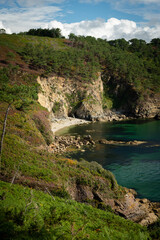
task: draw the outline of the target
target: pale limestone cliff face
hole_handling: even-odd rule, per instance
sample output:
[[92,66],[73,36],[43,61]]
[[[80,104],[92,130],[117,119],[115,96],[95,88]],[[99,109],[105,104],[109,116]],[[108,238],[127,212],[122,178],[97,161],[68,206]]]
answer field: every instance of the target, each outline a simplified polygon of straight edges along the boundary
[[74,79],[66,79],[62,77],[52,76],[53,77],[44,78],[38,77],[37,80],[41,87],[41,91],[38,95],[38,100],[41,105],[48,109],[52,117],[57,117],[62,118],[60,117],[74,116],[78,118],[93,120],[103,115],[102,101],[103,89],[103,85],[100,74],[97,74],[97,79],[89,82],[81,82]]

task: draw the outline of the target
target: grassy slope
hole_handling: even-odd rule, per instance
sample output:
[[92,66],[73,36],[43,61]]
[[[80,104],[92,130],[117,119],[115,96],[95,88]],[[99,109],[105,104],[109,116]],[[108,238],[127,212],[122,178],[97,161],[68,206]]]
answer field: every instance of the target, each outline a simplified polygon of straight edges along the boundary
[[[106,192],[113,197],[120,196],[122,192],[121,188],[117,186],[116,182],[112,174],[107,171],[102,169],[99,165],[85,162],[78,163],[77,161],[60,156],[51,154],[46,151],[47,144],[52,141],[49,131],[48,122],[48,112],[35,101],[19,110],[15,105],[9,112],[2,156],[1,187],[0,200],[1,198],[1,233],[4,239],[104,239],[135,239],[139,240],[148,239],[148,234],[145,228],[116,216],[112,212],[98,210],[92,207],[69,200],[69,195],[67,191],[68,186],[77,183],[95,188],[99,188],[102,192]],[[0,40],[2,55],[0,60],[6,60],[7,64],[10,63],[17,65],[21,64],[20,68],[28,71],[23,75],[20,69],[10,72],[10,84],[16,84],[35,85],[35,78],[31,77],[28,66],[19,56],[16,51],[24,44],[28,41],[39,41],[51,44],[55,46],[64,47],[62,40],[43,38],[39,38],[27,36],[1,35]],[[2,126],[7,104],[1,101],[0,106],[1,111],[0,118],[0,133],[2,130]],[[47,187],[55,198],[54,202],[50,194],[44,194],[41,190],[45,191]],[[14,183],[18,183],[11,186],[3,181],[11,182],[16,175]],[[18,184],[29,186],[33,188],[40,189],[36,191],[30,188],[19,186]],[[8,55],[9,51],[13,53]],[[63,198],[55,197],[58,196]]]
[[23,60],[19,54],[27,43],[31,43],[35,45],[41,44],[42,46],[47,45],[47,46],[57,50],[66,48],[66,46],[63,39],[54,39],[46,37],[27,36],[23,35],[14,35],[1,34],[0,37],[0,66],[5,66],[9,64],[11,64],[15,66],[17,66],[21,69],[29,73],[35,74],[37,75],[43,72],[40,68],[38,71],[29,68],[28,64]]
[[73,201],[51,196],[51,195],[36,191],[28,187],[24,188],[18,185],[10,185],[0,181],[1,189],[0,193],[1,199],[0,207],[1,211],[1,235],[2,239],[69,239],[106,239],[137,240],[150,239],[145,229],[139,225],[123,219],[109,212],[96,209],[94,209],[90,206]]
[[10,49],[17,51],[22,49],[22,47],[24,47],[26,43],[30,43],[37,44],[41,43],[42,45],[44,44],[54,48],[55,49],[61,49],[67,46],[63,44],[64,40],[62,39],[55,39],[47,37],[38,37],[34,36],[20,35],[14,35],[1,34],[0,37],[0,45],[4,47],[4,46]]

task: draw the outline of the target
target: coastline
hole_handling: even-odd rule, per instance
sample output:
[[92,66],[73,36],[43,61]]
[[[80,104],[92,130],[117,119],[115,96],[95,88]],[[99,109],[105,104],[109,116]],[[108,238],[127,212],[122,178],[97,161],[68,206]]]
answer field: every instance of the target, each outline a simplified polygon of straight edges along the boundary
[[58,131],[63,129],[64,128],[71,126],[85,124],[91,123],[91,121],[89,121],[82,119],[75,118],[69,117],[65,118],[59,118],[61,119],[56,118],[51,120],[51,129],[53,134],[55,135],[57,132]]
[[105,114],[94,119],[93,117],[92,121],[87,120],[78,118],[71,117],[53,118],[51,120],[51,129],[53,134],[55,135],[56,132],[60,130],[67,127],[77,125],[85,124],[89,124],[89,123],[97,121],[104,122],[120,121],[132,119],[119,112],[108,110]]
[[[134,189],[129,189],[125,187],[125,193],[123,199],[109,199],[104,195],[100,192],[96,192],[97,196],[100,198],[101,202],[110,206],[117,214],[125,217],[125,218],[138,223],[143,226],[147,226],[156,222],[159,216],[160,212],[160,206],[159,202],[153,202],[145,198],[139,198],[136,196],[137,194]],[[62,154],[70,144],[76,146],[77,149],[80,149],[81,146],[86,145],[86,143],[80,144],[80,141],[78,141],[77,136],[74,138],[66,138],[66,136],[55,137],[56,141],[50,145],[49,151]],[[53,134],[58,133],[56,132],[64,128],[75,125],[92,123],[90,121],[74,118],[68,117],[66,118],[62,118],[60,119],[56,118],[52,119],[52,126],[51,124]],[[88,191],[91,197],[91,202],[93,199],[92,197],[93,191],[91,188],[86,191],[86,189],[82,189],[86,196],[88,201]],[[134,141],[132,142],[127,142],[128,145],[136,145],[143,144],[146,142],[140,141]],[[119,143],[115,141],[109,142],[105,139],[105,143],[103,138],[101,144],[115,144]],[[110,120],[114,121],[118,121],[115,118]],[[119,144],[125,144],[122,140]],[[118,118],[121,120],[125,120],[125,118]],[[90,139],[87,139],[87,143],[88,141]],[[81,198],[80,201],[83,202]]]

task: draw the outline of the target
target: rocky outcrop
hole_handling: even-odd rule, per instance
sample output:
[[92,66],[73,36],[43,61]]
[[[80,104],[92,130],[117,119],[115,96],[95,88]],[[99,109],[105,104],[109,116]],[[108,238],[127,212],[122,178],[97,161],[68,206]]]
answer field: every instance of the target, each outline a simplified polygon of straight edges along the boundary
[[160,94],[153,94],[150,96],[145,96],[143,101],[137,101],[136,107],[133,110],[133,112],[136,117],[143,118],[156,118],[158,119],[160,115]]
[[132,118],[130,117],[128,117],[124,114],[119,111],[106,109],[105,108],[103,116],[98,117],[97,120],[98,121],[102,121],[100,122],[106,121],[110,122],[113,121],[117,121],[128,120]]
[[140,199],[135,197],[136,193],[134,190],[130,189],[125,189],[126,193],[123,197],[118,199],[112,198],[109,195],[98,190],[97,191],[88,186],[78,185],[75,184],[71,186],[73,187],[68,189],[69,192],[72,198],[73,199],[77,201],[89,203],[97,207],[97,206],[103,209],[109,207],[117,214],[125,218],[140,224],[144,226],[146,226],[153,223],[157,221],[160,216],[160,205],[157,203],[153,203],[146,199]]
[[123,199],[115,201],[115,206],[113,207],[118,214],[124,216],[124,217],[133,221],[141,224],[142,225],[147,225],[151,224],[157,220],[158,219],[158,215],[155,214],[154,207],[152,203],[149,200],[145,199],[139,199],[135,197],[136,193],[136,192],[130,189],[126,189],[126,193]]
[[41,87],[41,90],[38,95],[38,100],[41,105],[48,109],[51,114],[51,118],[54,117],[61,117],[74,116],[78,118],[86,119],[90,120],[95,119],[99,116],[103,115],[102,102],[103,88],[100,72],[95,80],[90,80],[87,82],[83,82],[73,79],[68,79],[61,77],[54,76],[46,78],[37,77],[39,78],[37,80]]
[[115,107],[123,112],[125,115],[134,117],[139,118],[156,118],[158,119],[160,115],[160,93],[153,93],[151,90],[147,89],[140,92],[139,88],[138,90],[137,88],[123,76],[115,75],[112,74],[106,70],[103,74],[102,78],[104,85],[104,89],[107,89],[107,95],[111,96],[113,100]]

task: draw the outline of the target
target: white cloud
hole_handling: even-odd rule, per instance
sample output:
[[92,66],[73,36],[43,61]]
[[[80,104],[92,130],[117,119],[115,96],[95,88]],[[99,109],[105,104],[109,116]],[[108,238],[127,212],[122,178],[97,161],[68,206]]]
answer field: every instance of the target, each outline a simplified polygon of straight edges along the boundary
[[113,1],[106,0],[106,1],[111,3],[113,8],[120,12],[129,14],[132,16],[138,16],[144,20],[144,25],[146,22],[146,25],[151,26],[155,26],[154,23],[158,24],[159,26],[160,8],[160,0],[111,0]]
[[153,38],[160,37],[160,25],[157,26],[153,28],[147,27],[138,27],[136,23],[134,21],[124,20],[125,19],[119,20],[115,18],[110,18],[105,23],[105,21],[101,19],[97,19],[92,21],[84,21],[73,23],[67,24],[69,23],[62,23],[55,20],[45,25],[45,27],[52,28],[60,28],[62,32],[62,36],[63,34],[66,38],[71,33],[73,33],[77,35],[82,35],[87,36],[87,35],[96,37],[97,38],[101,38],[109,40],[121,38],[125,38],[127,40],[134,38],[144,39],[148,42],[149,41]]
[[5,27],[2,22],[1,20],[0,23],[0,29],[5,29],[6,31],[6,33],[11,34],[11,30],[10,29]]
[[30,30],[28,29],[32,28],[37,28],[42,26],[46,23],[44,22],[48,22],[51,20],[56,18],[56,17],[61,15],[61,10],[59,7],[51,6],[42,6],[44,7],[28,8],[13,8],[9,10],[4,8],[0,10],[0,21],[2,21],[5,26],[10,28],[12,32],[17,32]]

